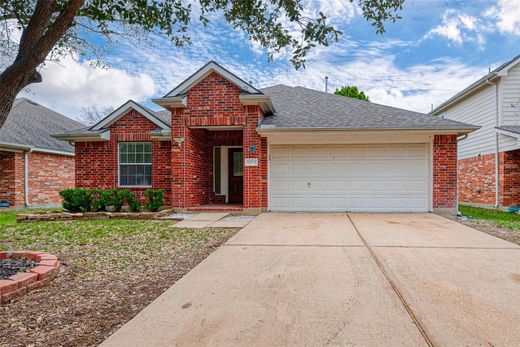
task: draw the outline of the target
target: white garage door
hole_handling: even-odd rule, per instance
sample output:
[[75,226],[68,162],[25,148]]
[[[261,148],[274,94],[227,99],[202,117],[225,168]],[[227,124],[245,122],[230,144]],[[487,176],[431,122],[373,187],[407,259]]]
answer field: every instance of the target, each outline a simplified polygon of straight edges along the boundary
[[270,146],[269,181],[269,209],[275,211],[411,211],[423,212],[429,210],[429,144],[400,144],[396,145],[289,146]]

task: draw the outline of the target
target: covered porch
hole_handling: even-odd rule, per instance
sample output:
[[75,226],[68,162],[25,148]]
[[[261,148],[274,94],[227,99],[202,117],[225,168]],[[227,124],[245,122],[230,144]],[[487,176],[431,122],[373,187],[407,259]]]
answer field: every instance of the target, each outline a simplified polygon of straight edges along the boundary
[[238,126],[212,126],[210,127],[195,127],[187,128],[187,137],[181,140],[176,140],[180,145],[178,156],[181,162],[180,178],[179,183],[184,188],[180,192],[182,196],[180,207],[188,211],[241,211],[244,206],[244,168],[243,129]]

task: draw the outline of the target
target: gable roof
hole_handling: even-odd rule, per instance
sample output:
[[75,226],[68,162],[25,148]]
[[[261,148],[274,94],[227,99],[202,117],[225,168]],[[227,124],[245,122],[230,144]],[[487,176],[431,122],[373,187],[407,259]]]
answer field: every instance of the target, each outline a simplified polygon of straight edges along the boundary
[[97,123],[90,127],[90,130],[98,130],[102,129],[107,128],[114,123],[123,116],[133,109],[137,111],[141,114],[159,127],[163,129],[170,129],[170,122],[166,122],[165,118],[163,114],[149,109],[137,103],[132,100],[128,100],[128,101],[119,107],[111,113]]
[[319,91],[301,87],[293,87],[282,85],[277,85],[261,89],[265,94],[270,95],[276,110],[273,116],[264,117],[258,129],[262,131],[279,130],[408,130],[454,130],[466,132],[475,130],[479,128],[463,123],[406,110]]
[[52,133],[69,131],[83,127],[83,124],[60,114],[33,101],[25,98],[18,98],[15,101],[6,121],[0,131],[0,144],[24,146],[40,150],[45,150],[61,152],[74,153],[74,147],[67,143],[51,137]]
[[245,81],[220,65],[214,61],[210,61],[207,63],[172,90],[166,94],[163,98],[167,98],[174,97],[185,94],[191,88],[210,74],[210,73],[215,72],[230,82],[241,88],[243,92],[250,93],[256,93],[261,94],[261,92],[250,84]]
[[516,65],[520,62],[520,55],[518,55],[501,65],[467,87],[458,93],[429,112],[429,114],[437,115],[441,111],[451,104],[461,99],[483,85],[488,81],[500,77],[507,75],[508,70]]

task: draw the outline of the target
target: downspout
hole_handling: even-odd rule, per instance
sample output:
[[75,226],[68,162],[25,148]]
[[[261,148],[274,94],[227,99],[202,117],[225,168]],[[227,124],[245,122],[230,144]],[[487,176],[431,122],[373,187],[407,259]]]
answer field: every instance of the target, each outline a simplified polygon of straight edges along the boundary
[[29,201],[29,178],[28,180],[29,172],[28,174],[29,166],[29,155],[32,151],[32,149],[27,150],[29,151],[24,152],[24,195],[25,207],[29,207],[30,206]]
[[[494,208],[499,209],[499,195],[500,191],[499,180],[499,134],[495,129],[495,203]],[[498,95],[499,97],[498,83],[492,82],[488,79],[485,84],[491,84],[495,85],[495,127],[499,127],[499,106]]]

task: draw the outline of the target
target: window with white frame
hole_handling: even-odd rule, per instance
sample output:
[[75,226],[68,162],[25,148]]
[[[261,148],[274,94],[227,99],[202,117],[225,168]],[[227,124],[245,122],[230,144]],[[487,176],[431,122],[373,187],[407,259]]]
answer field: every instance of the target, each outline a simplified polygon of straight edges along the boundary
[[152,184],[152,144],[149,142],[122,142],[118,144],[119,148],[119,186],[124,187],[150,187]]

